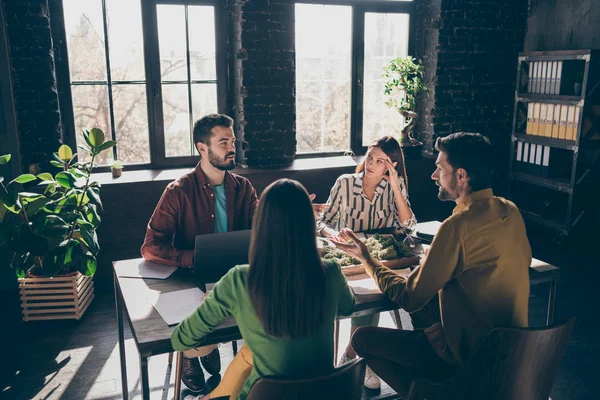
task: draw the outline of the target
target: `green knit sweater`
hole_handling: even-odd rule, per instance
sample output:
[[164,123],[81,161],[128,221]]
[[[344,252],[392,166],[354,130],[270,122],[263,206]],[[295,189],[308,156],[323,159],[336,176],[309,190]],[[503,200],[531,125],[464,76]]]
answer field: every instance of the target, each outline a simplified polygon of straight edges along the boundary
[[233,316],[238,324],[242,337],[252,353],[254,368],[237,399],[246,399],[249,390],[258,378],[268,376],[283,376],[293,378],[304,378],[322,375],[333,370],[333,332],[336,315],[350,315],[354,309],[355,303],[353,292],[348,286],[338,264],[330,260],[323,261],[326,270],[327,290],[323,305],[325,312],[325,322],[316,332],[304,338],[290,340],[275,338],[266,334],[252,306],[247,291],[248,265],[237,266],[229,271],[214,287],[194,313],[186,318],[174,331],[171,339],[174,350],[183,351],[202,345],[205,337],[226,318]]

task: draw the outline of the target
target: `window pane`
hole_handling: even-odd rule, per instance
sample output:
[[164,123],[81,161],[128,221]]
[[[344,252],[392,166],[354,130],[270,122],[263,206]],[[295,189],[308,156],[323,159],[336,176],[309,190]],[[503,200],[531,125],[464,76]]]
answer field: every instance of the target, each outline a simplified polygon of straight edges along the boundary
[[190,54],[190,71],[192,80],[216,80],[215,25],[214,7],[210,6],[188,6],[188,15]]
[[113,81],[134,80],[145,80],[144,61],[141,16],[140,0],[107,0],[106,3],[108,25],[109,47],[111,77]]
[[184,156],[188,156],[192,154],[191,136],[189,115],[188,102],[188,88],[186,84],[163,84],[162,89],[165,149],[166,157]]
[[113,96],[114,112],[115,132],[117,143],[117,151],[118,158],[121,162],[126,164],[139,163],[150,163],[150,147],[149,143],[146,92],[144,84],[136,84],[134,85],[113,85]]
[[351,31],[352,9],[348,6],[333,6],[302,4],[296,4],[296,109],[297,153],[314,152],[349,150],[350,123],[351,65]]
[[218,113],[217,96],[217,84],[194,84],[191,86],[192,90],[192,109],[193,107],[192,116],[194,122],[199,119],[208,114],[214,113]]
[[106,81],[107,77],[106,70],[105,47],[102,6],[101,0],[63,0],[63,5],[65,21],[65,25],[71,81],[83,81],[87,80]]
[[[82,134],[83,129],[91,130],[93,128],[99,128],[103,130],[107,139],[111,138],[109,107],[107,86],[103,85],[73,85],[71,89],[74,108],[74,115],[76,139],[78,145],[86,145],[85,141]],[[105,151],[95,158],[95,163],[99,165],[107,164],[107,159],[112,156],[112,151]],[[84,151],[78,151],[80,161],[88,161],[91,159],[85,156]]]
[[373,140],[386,135],[390,135],[400,139],[400,133],[405,124],[404,118],[396,111],[385,105],[384,85],[382,76],[383,68],[388,61],[396,57],[408,55],[408,44],[409,18],[408,14],[398,14],[366,13],[365,17],[364,82],[363,113],[363,146],[368,146]]
[[159,47],[161,71],[161,81],[187,80],[186,47],[185,16],[185,6],[181,5],[157,5],[157,11],[158,25]]

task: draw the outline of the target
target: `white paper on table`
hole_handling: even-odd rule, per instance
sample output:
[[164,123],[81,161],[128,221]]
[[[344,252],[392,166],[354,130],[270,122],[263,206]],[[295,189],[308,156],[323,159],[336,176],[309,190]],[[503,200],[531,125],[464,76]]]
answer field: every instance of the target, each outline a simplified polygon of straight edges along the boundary
[[114,267],[118,277],[137,278],[166,279],[176,271],[178,267],[172,267],[151,262],[140,259],[129,260],[119,261],[115,263]]
[[178,324],[184,319],[193,313],[202,302],[206,294],[196,287],[188,289],[164,293],[154,291],[147,297],[152,305],[169,326]]
[[357,280],[352,280],[348,281],[348,285],[352,288],[355,294],[373,294],[382,293],[379,288],[375,282],[372,278],[367,278],[363,279]]

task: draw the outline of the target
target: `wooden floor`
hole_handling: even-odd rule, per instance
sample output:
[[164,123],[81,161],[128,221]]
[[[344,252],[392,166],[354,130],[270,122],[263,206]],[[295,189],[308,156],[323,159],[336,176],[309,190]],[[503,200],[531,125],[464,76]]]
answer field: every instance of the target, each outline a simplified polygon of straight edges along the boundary
[[[2,312],[2,356],[0,380],[0,399],[122,399],[116,322],[113,295],[108,292],[97,297],[81,321],[20,322],[19,309],[13,298],[0,300]],[[597,286],[600,279],[597,257],[591,248],[586,255],[582,251],[566,253],[559,248],[547,248],[543,251],[534,251],[534,255],[562,268],[557,300],[557,321],[575,315],[577,322],[571,341],[567,347],[552,393],[552,400],[597,399],[600,388],[598,360],[600,356],[600,327],[598,321],[600,302]],[[173,395],[174,371],[170,376],[169,393],[162,393],[167,371],[167,355],[150,358],[149,369],[152,399],[171,399]],[[126,345],[130,399],[141,399],[137,354],[131,334],[126,330]],[[544,324],[548,288],[540,286],[532,291],[530,299],[530,325],[539,326]],[[365,391],[362,399],[399,398],[383,383],[381,391]],[[231,345],[221,345],[223,370],[232,357]],[[342,322],[340,353],[348,341],[349,321]],[[383,326],[392,326],[392,320],[388,312],[381,317]],[[404,327],[410,323],[403,312]]]

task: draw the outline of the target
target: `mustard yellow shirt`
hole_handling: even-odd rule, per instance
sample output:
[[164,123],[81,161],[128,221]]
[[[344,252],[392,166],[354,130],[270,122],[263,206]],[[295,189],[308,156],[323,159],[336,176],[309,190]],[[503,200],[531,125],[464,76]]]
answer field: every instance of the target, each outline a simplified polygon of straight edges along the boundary
[[421,308],[438,292],[442,323],[425,330],[430,342],[439,355],[448,362],[460,364],[466,360],[486,333],[493,328],[499,326],[526,327],[528,323],[529,273],[532,255],[523,220],[515,204],[503,198],[493,196],[491,188],[471,193],[462,203],[457,204],[451,216],[442,223],[421,266],[416,269],[405,279],[381,264],[371,265],[374,278],[383,293],[408,312],[412,312]]

